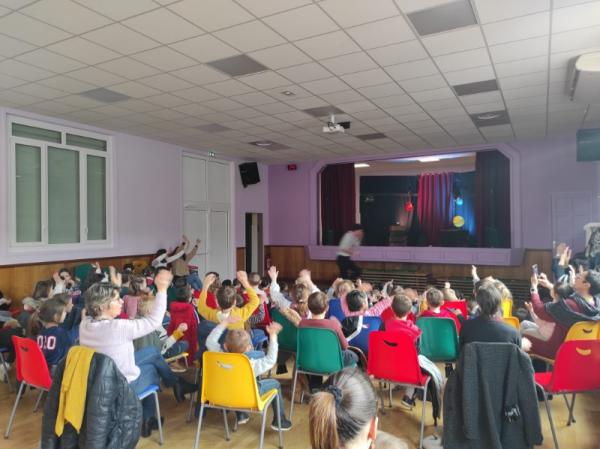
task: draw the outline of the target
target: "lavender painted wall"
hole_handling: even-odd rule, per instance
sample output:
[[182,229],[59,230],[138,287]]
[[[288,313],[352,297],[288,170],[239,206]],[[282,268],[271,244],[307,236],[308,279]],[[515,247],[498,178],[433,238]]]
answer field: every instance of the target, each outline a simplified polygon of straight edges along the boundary
[[[517,151],[520,163],[520,177],[516,184],[521,200],[521,217],[522,247],[530,249],[549,249],[552,243],[551,196],[552,192],[592,191],[596,197],[600,192],[600,184],[598,163],[577,163],[575,153],[575,138],[574,134],[536,141],[513,142],[509,145]],[[270,179],[269,194],[271,237],[271,245],[310,245],[311,214],[315,214],[317,198],[309,192],[311,185],[317,182],[311,176],[311,170],[316,163],[300,163],[297,172],[287,172],[285,165],[273,165],[269,167]],[[600,207],[596,204],[593,213],[595,217],[599,217]],[[584,222],[576,225],[583,226]]]
[[266,246],[270,242],[269,201],[269,188],[270,172],[267,166],[262,164],[258,164],[260,180],[259,184],[250,185],[245,188],[242,185],[238,167],[236,162],[234,171],[235,185],[235,203],[234,207],[235,221],[235,241],[236,247],[245,247],[245,213],[263,213],[263,242]]

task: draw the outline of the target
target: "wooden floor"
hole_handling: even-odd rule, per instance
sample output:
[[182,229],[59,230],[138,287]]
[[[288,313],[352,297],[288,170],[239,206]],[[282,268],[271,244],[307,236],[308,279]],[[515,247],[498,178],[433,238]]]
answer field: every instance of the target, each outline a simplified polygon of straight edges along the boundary
[[[567,412],[565,404],[561,397],[556,397],[551,401],[554,419],[558,429],[559,442],[562,449],[600,449],[600,395],[578,395],[575,408],[576,424],[566,427]],[[204,420],[200,447],[213,449],[228,448],[234,449],[245,448],[257,448],[260,424],[259,415],[253,415],[249,423],[241,427],[232,437],[230,442],[225,441],[222,414],[212,410]],[[165,448],[192,449],[193,445],[197,420],[187,425],[185,418],[187,404],[176,404],[172,394],[169,390],[162,393],[160,399],[161,411],[165,419]],[[38,447],[41,424],[41,413],[32,413],[36,395],[29,391],[22,400],[17,413],[10,440],[0,439],[0,448],[36,449]],[[386,408],[386,414],[380,417],[380,429],[403,438],[408,442],[410,448],[416,448],[418,444],[419,430],[420,402],[412,412],[400,407],[401,392],[396,392],[394,398],[395,405],[392,409]],[[309,448],[307,405],[295,405],[292,430],[284,433],[284,446],[288,448]],[[15,395],[10,393],[6,384],[0,384],[0,427],[4,433]],[[540,447],[550,449],[554,447],[545,410],[542,402],[540,409],[545,443]],[[158,449],[158,434],[155,430],[149,439],[141,439],[137,447],[143,449]],[[277,433],[267,426],[265,438],[265,448],[277,448]],[[290,383],[289,374],[281,378],[286,398],[286,408],[289,413],[289,389]],[[425,435],[431,435],[434,431],[431,410],[428,406]],[[269,412],[268,425],[271,418]],[[232,415],[229,423],[233,422]]]

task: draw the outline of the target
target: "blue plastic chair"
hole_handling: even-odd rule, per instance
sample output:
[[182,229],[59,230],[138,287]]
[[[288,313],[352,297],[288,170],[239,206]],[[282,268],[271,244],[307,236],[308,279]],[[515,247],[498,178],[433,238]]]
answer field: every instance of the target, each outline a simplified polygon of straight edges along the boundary
[[328,306],[328,310],[326,314],[326,318],[334,317],[338,319],[341,323],[346,317],[341,308],[341,300],[337,298],[333,298],[329,300]]
[[158,396],[159,386],[155,385],[151,385],[148,387],[137,396],[140,401],[151,395],[154,395],[156,410],[156,416],[158,424],[159,438],[159,443],[162,447],[164,441],[163,440],[163,435],[161,419],[160,408]]
[[352,346],[357,348],[361,350],[364,355],[368,358],[369,342],[369,334],[374,331],[379,331],[382,321],[380,317],[367,317],[366,315],[363,319],[362,329],[359,334],[352,339],[349,343]]

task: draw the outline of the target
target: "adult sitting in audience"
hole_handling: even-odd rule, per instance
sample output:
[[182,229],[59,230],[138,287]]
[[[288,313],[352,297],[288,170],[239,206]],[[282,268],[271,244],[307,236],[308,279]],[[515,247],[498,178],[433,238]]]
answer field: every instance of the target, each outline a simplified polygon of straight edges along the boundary
[[312,449],[367,449],[373,447],[388,449],[407,449],[407,445],[401,440],[388,434],[377,431],[378,420],[377,415],[377,395],[368,377],[361,371],[355,368],[346,368],[328,379],[323,391],[312,396],[309,408],[309,418],[310,440]]
[[[173,387],[177,402],[183,401],[185,390],[189,387],[173,373],[156,348],[148,347],[134,354],[133,340],[141,337],[161,327],[167,304],[167,291],[172,279],[171,273],[165,269],[159,269],[154,280],[157,290],[154,306],[145,317],[130,320],[124,319],[114,319],[120,315],[123,303],[119,296],[119,286],[108,283],[95,283],[85,292],[85,308],[87,316],[82,320],[80,327],[80,344],[94,349],[98,352],[111,357],[134,391],[139,394],[152,385],[159,385],[161,378],[166,386]],[[142,436],[147,437],[158,424],[155,417],[155,408],[153,396],[149,396],[142,401],[143,415]]]

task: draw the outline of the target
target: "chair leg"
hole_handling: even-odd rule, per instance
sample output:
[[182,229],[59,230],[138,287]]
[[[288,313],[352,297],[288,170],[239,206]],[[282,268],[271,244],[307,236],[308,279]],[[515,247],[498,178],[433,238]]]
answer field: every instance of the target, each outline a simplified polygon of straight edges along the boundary
[[[279,406],[276,415],[278,429],[279,445],[279,449],[283,449],[283,437],[281,425],[281,410],[279,410]],[[283,398],[282,396],[281,401],[282,407],[281,407],[283,410]],[[278,397],[276,396],[274,400],[277,401]],[[264,413],[266,414],[266,409],[265,407]]]
[[569,412],[569,416],[567,424],[567,426],[570,426],[571,424],[576,422],[573,412],[574,412],[574,407],[576,395],[577,394],[573,392],[572,399],[570,406],[566,395],[564,395],[567,405]]
[[424,430],[426,414],[425,415],[426,410],[427,396],[426,398],[428,384],[430,380],[429,378],[425,385],[423,390],[422,411],[421,421],[420,436],[419,449],[423,449]]
[[198,424],[195,437],[194,449],[198,449],[199,445],[201,430],[202,422],[204,411],[204,404],[201,404],[200,412],[199,415],[198,420]]
[[0,357],[4,370],[6,376],[6,380],[9,387],[9,392],[14,392],[15,388],[12,382],[11,381],[9,372],[8,367],[8,365],[4,356],[4,353],[0,353]]
[[21,382],[17,395],[11,414],[9,420],[7,428],[4,435],[4,438],[7,439],[9,438],[11,432],[12,426],[16,412],[17,407],[24,390],[27,386],[26,382]]
[[381,405],[381,414],[384,415],[386,414],[385,409],[385,399],[383,389],[382,382],[379,382],[379,389]]
[[38,409],[42,398],[45,392],[44,390],[40,390],[40,392],[37,399],[33,409],[34,413],[37,412]]
[[160,407],[158,396],[158,392],[157,394],[156,390],[153,394],[155,400],[156,418],[158,423],[159,439],[159,445],[161,445],[162,446],[164,441],[163,437],[163,433],[161,420]]
[[[223,410],[224,428],[225,426],[226,441],[230,441],[229,425],[228,423],[227,414],[227,410]],[[236,428],[237,426],[237,417],[236,419]]]
[[189,423],[192,421],[192,415],[194,407],[195,402],[197,401],[198,393],[199,392],[195,391],[190,395],[190,402],[186,418],[186,422]]
[[294,376],[292,392],[291,400],[290,413],[290,422],[292,419],[293,414],[294,402],[295,392],[297,384],[298,370],[294,370]]
[[559,449],[558,438],[557,440],[556,430],[553,421],[551,411],[551,409],[549,405],[546,392],[542,389],[544,396],[544,400],[547,413],[549,420],[550,425],[553,438],[555,447],[555,449]]
[[393,406],[392,401],[393,385],[392,383],[388,383],[389,397],[389,408],[392,408]]
[[261,429],[259,445],[259,449],[263,449],[264,439],[266,421],[267,411],[267,407],[265,407],[261,415],[262,417]]

